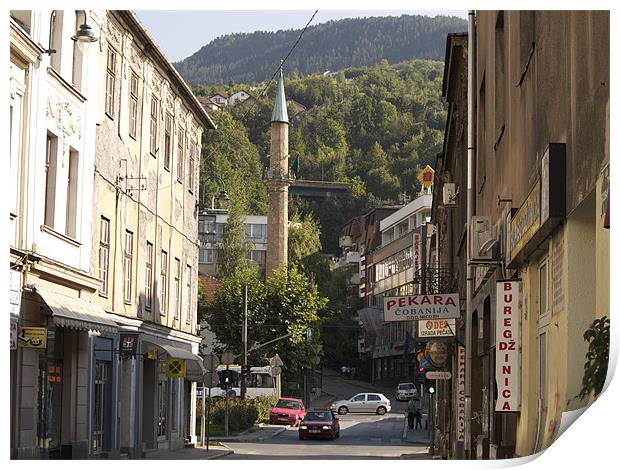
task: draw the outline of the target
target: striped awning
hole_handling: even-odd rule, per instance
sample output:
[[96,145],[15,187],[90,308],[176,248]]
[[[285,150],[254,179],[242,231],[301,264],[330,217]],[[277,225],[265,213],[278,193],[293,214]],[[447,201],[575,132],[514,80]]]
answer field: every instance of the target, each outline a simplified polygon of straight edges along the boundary
[[117,324],[108,317],[108,315],[102,307],[94,303],[81,299],[71,297],[40,287],[36,287],[36,291],[43,299],[52,312],[54,323],[59,327],[83,330],[89,330],[97,332],[108,332],[115,333],[117,330]]

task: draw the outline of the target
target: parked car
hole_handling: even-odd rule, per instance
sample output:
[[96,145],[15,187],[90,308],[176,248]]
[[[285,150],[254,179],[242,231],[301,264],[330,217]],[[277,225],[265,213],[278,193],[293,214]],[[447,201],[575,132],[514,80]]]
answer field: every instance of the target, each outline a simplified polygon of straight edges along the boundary
[[308,438],[327,438],[331,439],[338,438],[340,434],[340,427],[338,419],[333,411],[325,409],[316,409],[307,412],[299,427],[299,439],[302,440]]
[[380,393],[360,393],[355,395],[347,400],[341,400],[333,403],[330,407],[331,410],[339,412],[338,414],[344,415],[350,412],[373,412],[382,415],[391,410],[391,405],[390,400]]
[[418,396],[418,391],[413,383],[399,383],[396,389],[396,399],[399,401],[408,400],[412,398],[417,400]]
[[269,421],[272,424],[289,424],[295,426],[299,425],[305,414],[305,408],[302,400],[294,398],[280,398],[271,411]]

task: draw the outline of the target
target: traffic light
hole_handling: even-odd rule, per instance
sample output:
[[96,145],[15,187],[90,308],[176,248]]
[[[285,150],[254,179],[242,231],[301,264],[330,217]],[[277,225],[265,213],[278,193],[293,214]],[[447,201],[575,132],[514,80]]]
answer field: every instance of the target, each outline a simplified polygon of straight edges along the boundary
[[228,390],[228,389],[232,388],[233,384],[232,383],[233,375],[232,377],[233,371],[231,370],[223,370],[218,374],[219,376],[219,387],[224,390]]
[[435,385],[431,384],[432,385],[429,385],[427,390],[428,392],[431,396],[435,394]]
[[305,365],[302,363],[300,364],[299,365],[299,369],[301,373],[304,373],[305,369]]
[[250,372],[250,365],[248,364],[244,364],[242,367],[242,374],[246,376],[249,376]]

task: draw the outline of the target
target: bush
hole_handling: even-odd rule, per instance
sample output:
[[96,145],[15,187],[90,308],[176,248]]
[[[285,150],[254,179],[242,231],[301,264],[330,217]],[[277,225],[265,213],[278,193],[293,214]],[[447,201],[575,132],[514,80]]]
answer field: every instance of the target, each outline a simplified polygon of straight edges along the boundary
[[[238,399],[229,400],[229,430],[232,432],[239,432],[248,429],[258,422],[262,422],[268,420],[271,409],[276,401],[275,397],[258,397],[242,401]],[[215,402],[211,410],[212,422],[223,426],[225,417],[225,400],[220,400]]]

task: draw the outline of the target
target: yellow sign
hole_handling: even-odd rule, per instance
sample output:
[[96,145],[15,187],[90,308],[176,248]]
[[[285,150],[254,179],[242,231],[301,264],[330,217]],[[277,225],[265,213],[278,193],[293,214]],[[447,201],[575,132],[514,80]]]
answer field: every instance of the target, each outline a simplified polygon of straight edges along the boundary
[[427,164],[418,174],[417,178],[421,182],[423,187],[426,189],[433,185],[435,171]]
[[510,239],[511,247],[510,252],[511,256],[511,260],[515,258],[519,252],[535,234],[540,227],[540,179],[535,184],[525,201],[511,220],[510,225]]
[[21,335],[18,336],[20,346],[25,348],[44,349],[46,348],[46,327],[23,327],[21,330]]
[[176,378],[185,376],[185,359],[180,359],[170,358],[167,360],[166,375],[167,377]]

